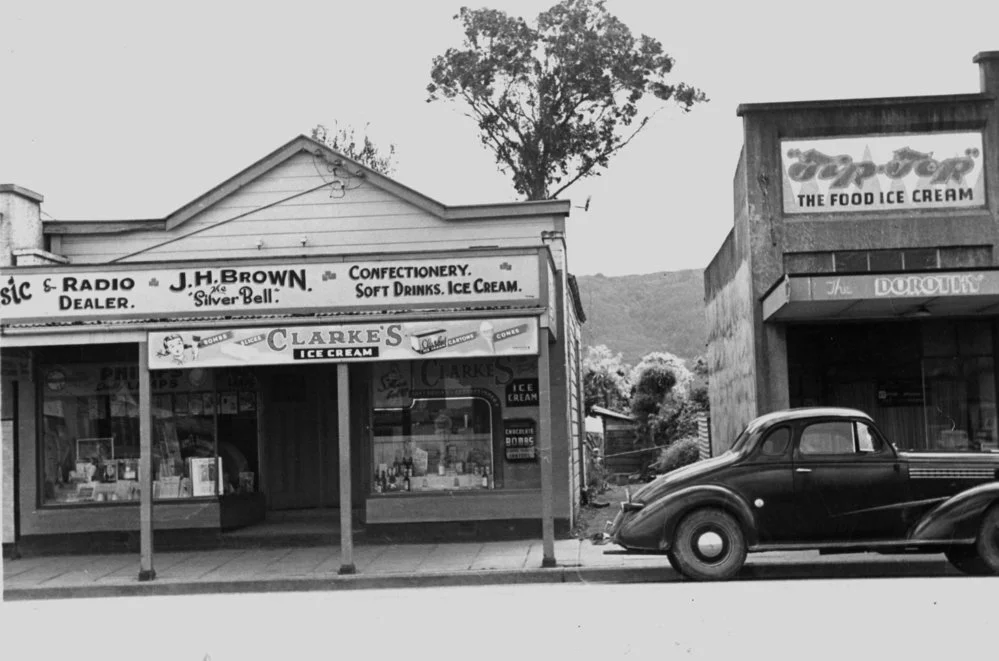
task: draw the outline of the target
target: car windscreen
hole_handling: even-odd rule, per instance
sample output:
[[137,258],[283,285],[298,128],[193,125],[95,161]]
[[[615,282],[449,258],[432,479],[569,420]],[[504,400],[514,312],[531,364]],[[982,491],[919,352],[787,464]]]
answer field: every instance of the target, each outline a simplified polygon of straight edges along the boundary
[[753,431],[748,424],[737,437],[728,451],[735,452],[740,452],[747,444],[752,435]]

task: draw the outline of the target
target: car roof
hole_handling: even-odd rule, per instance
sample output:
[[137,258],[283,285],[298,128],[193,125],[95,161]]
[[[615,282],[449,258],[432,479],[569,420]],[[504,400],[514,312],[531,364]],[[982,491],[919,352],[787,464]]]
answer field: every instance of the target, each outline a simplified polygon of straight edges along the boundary
[[755,428],[780,421],[788,421],[814,417],[839,417],[862,418],[873,422],[871,416],[861,410],[841,407],[801,407],[771,412],[758,417],[752,421],[751,425]]

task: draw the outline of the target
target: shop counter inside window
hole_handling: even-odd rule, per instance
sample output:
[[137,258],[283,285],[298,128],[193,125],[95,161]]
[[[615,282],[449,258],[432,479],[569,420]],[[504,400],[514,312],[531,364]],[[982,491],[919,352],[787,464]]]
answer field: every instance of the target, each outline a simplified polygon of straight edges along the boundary
[[374,414],[372,489],[373,494],[410,494],[414,492],[431,492],[492,489],[495,485],[493,448],[494,430],[494,414],[491,403],[484,398],[470,396],[414,399],[409,407],[375,409]]

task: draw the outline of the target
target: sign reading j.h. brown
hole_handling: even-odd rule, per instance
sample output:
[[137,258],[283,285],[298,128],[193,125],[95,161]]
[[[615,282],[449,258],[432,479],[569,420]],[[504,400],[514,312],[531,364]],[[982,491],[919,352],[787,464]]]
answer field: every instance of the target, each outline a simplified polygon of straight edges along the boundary
[[36,319],[124,318],[218,314],[327,310],[338,308],[412,306],[460,306],[476,302],[521,301],[540,300],[540,278],[537,254],[519,255],[471,256],[460,258],[394,259],[350,262],[174,268],[155,267],[130,270],[101,271],[93,267],[47,269],[43,271],[10,269],[0,274],[0,317],[4,323]]

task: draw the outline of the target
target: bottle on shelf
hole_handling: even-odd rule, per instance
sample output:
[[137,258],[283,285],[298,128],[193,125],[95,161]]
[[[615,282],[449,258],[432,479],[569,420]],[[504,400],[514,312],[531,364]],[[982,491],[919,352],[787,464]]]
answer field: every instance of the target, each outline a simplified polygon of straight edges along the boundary
[[445,465],[443,456],[440,457],[438,462],[437,471],[439,476],[445,476]]
[[490,481],[489,471],[488,467],[484,467],[482,474],[481,483],[482,488],[489,488],[491,480]]
[[407,472],[406,476],[404,478],[403,483],[403,487],[406,492],[412,491],[412,487],[411,480]]

